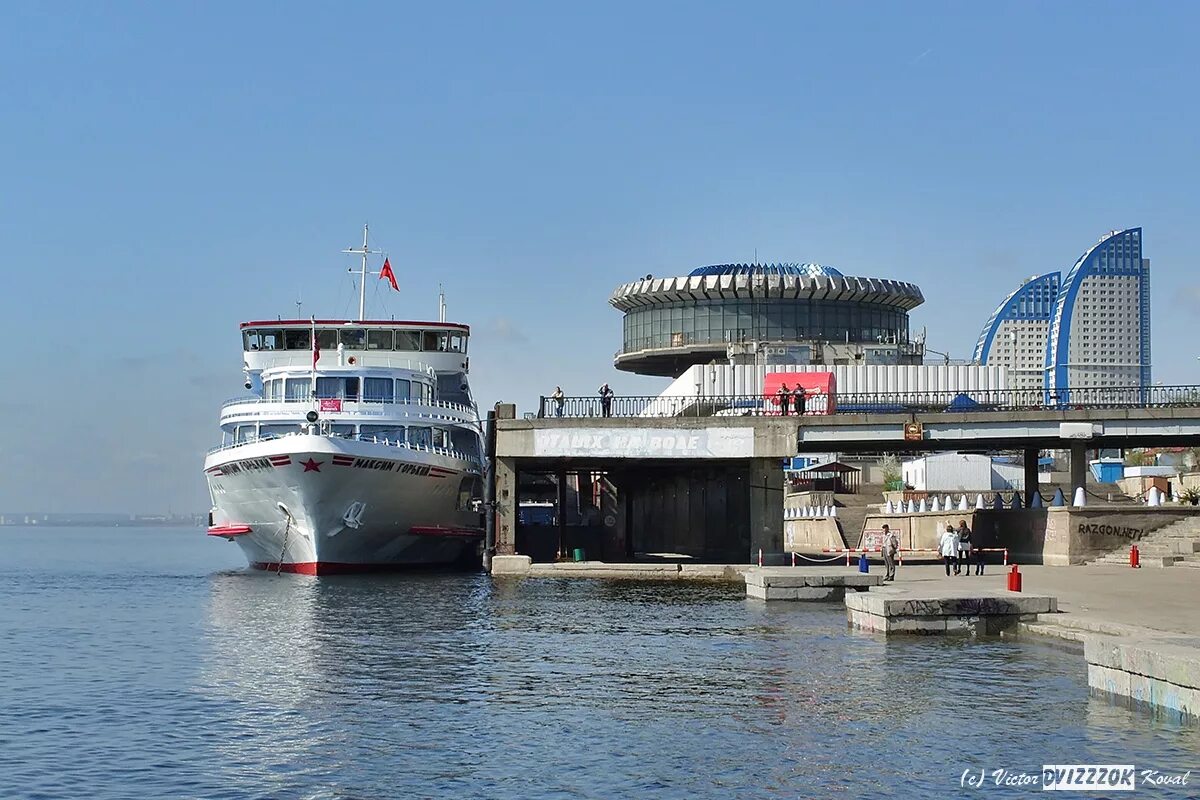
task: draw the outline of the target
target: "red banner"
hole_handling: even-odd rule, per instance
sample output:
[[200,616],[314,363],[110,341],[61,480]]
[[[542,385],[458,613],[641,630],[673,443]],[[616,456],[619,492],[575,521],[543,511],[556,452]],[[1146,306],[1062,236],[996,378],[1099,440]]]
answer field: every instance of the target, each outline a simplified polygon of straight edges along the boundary
[[323,412],[338,412],[342,411],[342,400],[339,398],[323,398],[319,400],[319,410]]

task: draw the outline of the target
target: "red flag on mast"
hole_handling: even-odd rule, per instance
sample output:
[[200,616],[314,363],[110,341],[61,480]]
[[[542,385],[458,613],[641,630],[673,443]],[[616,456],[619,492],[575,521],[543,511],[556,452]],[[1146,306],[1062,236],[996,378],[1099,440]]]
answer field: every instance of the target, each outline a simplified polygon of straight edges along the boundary
[[314,327],[312,333],[312,365],[314,369],[320,356],[320,351],[315,326]]
[[385,257],[385,261],[380,273],[380,279],[386,278],[394,290],[398,291],[398,284],[395,276],[390,264],[390,260]]

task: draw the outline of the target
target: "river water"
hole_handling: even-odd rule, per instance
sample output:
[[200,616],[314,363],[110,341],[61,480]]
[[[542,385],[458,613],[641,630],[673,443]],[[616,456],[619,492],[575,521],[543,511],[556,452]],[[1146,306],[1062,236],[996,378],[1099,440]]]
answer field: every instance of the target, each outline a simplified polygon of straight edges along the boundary
[[[238,547],[194,530],[0,528],[0,796],[37,798],[349,798],[416,797],[565,798],[861,798],[1024,794],[1039,789],[961,789],[962,771],[1004,769],[1036,775],[1043,764],[1116,763],[1180,772],[1200,763],[1200,734],[1195,726],[1128,710],[1088,695],[1083,658],[1046,646],[1006,640],[892,639],[847,630],[841,604],[761,604],[731,586],[547,580],[496,583],[479,574],[310,577],[245,571]],[[1159,794],[1194,796],[1200,771],[1192,786]]]

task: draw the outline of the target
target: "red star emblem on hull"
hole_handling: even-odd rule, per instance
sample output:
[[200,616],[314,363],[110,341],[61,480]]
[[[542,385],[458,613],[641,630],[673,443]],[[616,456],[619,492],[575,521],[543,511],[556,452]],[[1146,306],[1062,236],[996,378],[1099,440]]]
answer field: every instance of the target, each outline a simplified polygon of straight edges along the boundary
[[304,468],[304,472],[314,471],[315,472],[319,472],[319,467],[325,462],[316,462],[311,456],[306,462],[300,462]]

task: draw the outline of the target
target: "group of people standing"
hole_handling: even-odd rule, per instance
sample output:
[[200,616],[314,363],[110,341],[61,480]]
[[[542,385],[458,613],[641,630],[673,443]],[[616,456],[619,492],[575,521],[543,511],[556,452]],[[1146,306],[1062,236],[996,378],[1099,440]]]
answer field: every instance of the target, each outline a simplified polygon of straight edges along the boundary
[[964,520],[960,520],[956,530],[949,522],[940,540],[939,549],[944,562],[946,575],[950,577],[952,567],[954,575],[964,574],[971,575],[971,556],[974,549],[974,559],[975,575],[983,575],[983,562],[982,551],[978,548],[972,548],[971,533]]
[[[610,417],[612,410],[612,400],[614,396],[614,392],[608,384],[604,382],[598,390],[601,407],[601,413],[603,417]],[[563,416],[566,399],[561,386],[556,386],[554,392],[549,396],[554,404],[554,414],[557,418]]]
[[783,382],[776,393],[777,402],[781,410],[782,415],[789,415],[789,409],[794,407],[796,415],[804,415],[806,410],[806,390],[798,384],[794,389],[789,389],[787,384]]
[[[971,574],[971,557],[974,552],[974,575],[982,575],[984,566],[982,550],[972,547],[972,534],[965,521],[960,519],[957,530],[948,522],[939,543],[939,552],[943,559],[947,576],[951,575],[952,568],[954,575]],[[885,581],[894,581],[898,554],[900,549],[900,540],[898,534],[890,529],[890,525],[884,524],[882,528],[881,554],[885,565]]]

